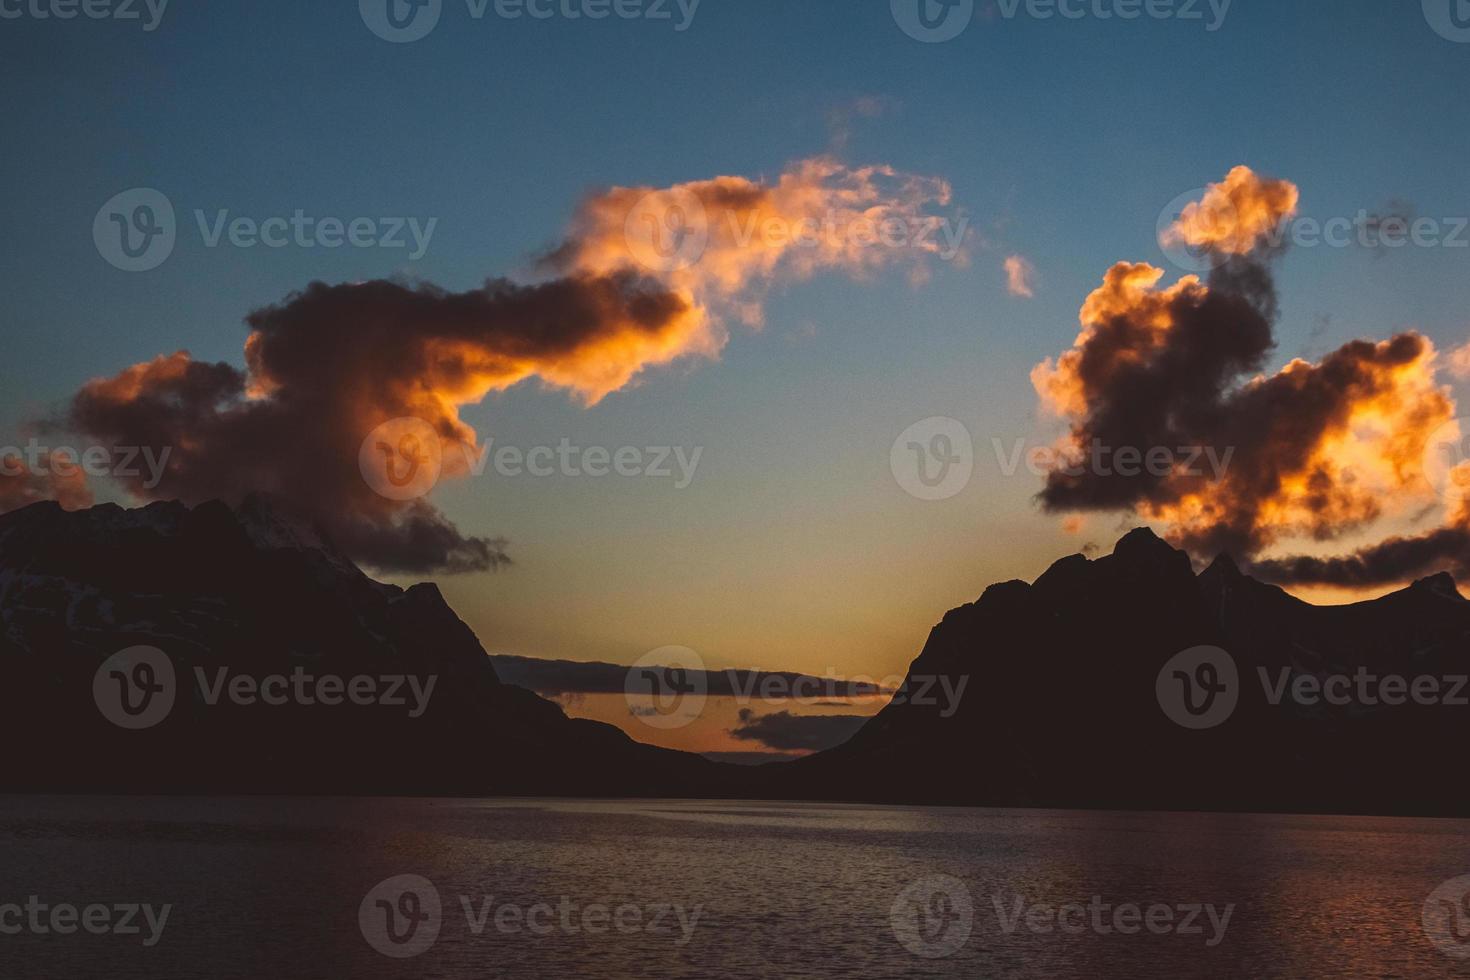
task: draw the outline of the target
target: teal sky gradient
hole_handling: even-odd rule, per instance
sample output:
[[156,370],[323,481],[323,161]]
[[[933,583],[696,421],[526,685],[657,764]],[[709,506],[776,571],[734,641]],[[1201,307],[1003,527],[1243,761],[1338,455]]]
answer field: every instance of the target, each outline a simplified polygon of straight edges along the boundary
[[[884,675],[904,668],[937,618],[996,580],[1034,577],[1058,556],[1119,536],[1117,519],[1097,517],[1076,537],[1034,507],[1035,477],[1001,475],[990,441],[1052,440],[1058,427],[1039,418],[1029,370],[1072,344],[1080,303],[1116,260],[1166,262],[1153,236],[1161,208],[1242,163],[1301,186],[1303,214],[1329,219],[1407,202],[1420,217],[1470,215],[1469,49],[1431,31],[1417,3],[1235,1],[1221,30],[1175,21],[1041,21],[981,16],[955,41],[922,45],[898,30],[885,0],[704,0],[689,31],[646,21],[473,21],[451,0],[435,33],[415,44],[389,45],[365,29],[355,3],[173,3],[156,32],[113,22],[0,20],[6,236],[0,238],[7,357],[0,361],[0,430],[15,432],[91,378],[181,347],[200,358],[241,363],[244,314],[307,284],[407,274],[460,290],[525,268],[559,237],[580,198],[603,185],[664,185],[725,174],[775,177],[788,162],[823,153],[945,178],[978,235],[969,266],[931,262],[932,279],[916,287],[898,270],[858,283],[836,274],[774,288],[759,332],[735,324],[723,357],[653,371],[592,409],[531,383],[462,410],[462,418],[501,445],[703,446],[699,472],[688,490],[650,479],[478,479],[443,485],[433,498],[465,532],[510,537],[514,568],[442,581],[447,597],[493,652],[625,663],[668,643],[695,648],[711,664]],[[1470,340],[1470,249],[1296,249],[1282,261],[1278,363],[1413,326],[1450,348]],[[429,253],[411,264],[400,250],[205,248],[191,226],[193,208],[236,214],[439,217]],[[92,217],[109,196],[138,185],[166,192],[184,219],[176,253],[153,273],[125,274],[102,262],[91,242]],[[938,414],[962,420],[976,439],[975,479],[959,497],[933,504],[910,498],[889,474],[888,447],[908,424]],[[1012,252],[1027,256],[1039,274],[1034,300],[1008,296],[1001,261]],[[866,97],[886,107],[839,139],[832,119]]]

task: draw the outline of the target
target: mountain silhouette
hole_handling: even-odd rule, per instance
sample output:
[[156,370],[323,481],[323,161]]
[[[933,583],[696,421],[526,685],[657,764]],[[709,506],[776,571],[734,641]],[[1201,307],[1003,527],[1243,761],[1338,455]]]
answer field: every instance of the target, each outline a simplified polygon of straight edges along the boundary
[[[895,699],[846,743],[813,756],[766,767],[774,795],[892,802],[1009,806],[1470,815],[1470,786],[1458,777],[1458,749],[1470,735],[1470,694],[1470,605],[1444,573],[1382,598],[1344,606],[1315,606],[1245,575],[1225,556],[1196,576],[1188,556],[1141,528],[1120,539],[1112,554],[1092,561],[1079,554],[1058,561],[1032,584],[1016,581],[993,585],[975,602],[951,611],[934,628]],[[1163,709],[1180,678],[1164,669],[1176,655],[1204,644],[1224,650],[1237,672],[1235,709],[1211,727],[1193,730],[1175,722]],[[1394,676],[1438,687],[1437,703],[1421,704],[1381,681]],[[1311,691],[1333,675],[1349,677],[1332,685],[1335,705]],[[941,683],[960,684],[967,683],[956,704],[945,704]],[[1367,699],[1357,695],[1357,675],[1366,679]],[[1300,699],[1292,694],[1299,677],[1307,687]]]
[[[1456,750],[1470,735],[1470,606],[1444,573],[1373,601],[1319,608],[1250,577],[1222,557],[1197,575],[1188,556],[1144,529],[1129,532],[1105,558],[1062,558],[1033,583],[1001,582],[936,625],[892,702],[837,748],[752,769],[640,744],[612,725],[568,718],[557,704],[501,680],[477,639],[429,583],[405,589],[372,581],[313,527],[255,495],[240,505],[157,503],[133,511],[107,504],[72,513],[46,501],[0,516],[0,729],[15,748],[1,783],[8,791],[705,797],[755,797],[958,805],[1470,815],[1470,789],[1457,777]],[[299,676],[315,700],[265,704],[261,679]],[[172,704],[142,728],[117,713],[148,705],[172,674]],[[1430,703],[1385,698],[1393,677],[1437,686]],[[1344,704],[1295,694],[1336,676]],[[1209,647],[1209,671],[1179,657]],[[355,682],[372,686],[361,704],[345,696]],[[139,646],[162,658],[138,673]],[[335,690],[309,684],[337,677]]]
[[[372,581],[323,536],[258,495],[235,509],[215,501],[190,508],[168,501],[129,511],[108,503],[72,513],[46,501],[0,516],[0,720],[12,751],[2,782],[9,791],[44,791],[648,796],[717,793],[727,768],[699,757],[640,744],[612,725],[568,718],[558,706],[524,689],[501,683],[479,642],[431,584],[404,589]],[[130,674],[102,669],[115,654],[142,644],[157,649],[172,667],[176,691],[171,711],[145,729],[120,728],[99,707]],[[341,689],[305,687],[314,703],[265,704],[250,679],[341,677]],[[355,678],[371,678],[357,691],[361,704],[346,697]],[[246,684],[245,697],[232,697],[234,683]],[[420,684],[417,700],[407,678]]]

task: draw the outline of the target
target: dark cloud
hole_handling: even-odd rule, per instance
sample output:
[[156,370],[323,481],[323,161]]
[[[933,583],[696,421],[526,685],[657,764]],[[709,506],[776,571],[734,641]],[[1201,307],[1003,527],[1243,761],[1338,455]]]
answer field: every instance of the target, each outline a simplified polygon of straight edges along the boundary
[[1470,574],[1470,528],[1449,526],[1411,537],[1393,537],[1344,556],[1328,557],[1299,556],[1254,562],[1250,567],[1251,574],[1268,581],[1284,584],[1325,585],[1352,587],[1372,587],[1397,584],[1409,578],[1447,570],[1461,578]]
[[758,742],[778,751],[823,750],[842,744],[860,729],[871,717],[863,715],[797,715],[787,711],[780,711],[758,716],[750,709],[742,709],[739,714],[741,724],[729,733],[737,739]]
[[[1043,400],[1072,423],[1065,460],[1048,473],[1039,500],[1048,512],[1126,511],[1167,526],[1170,540],[1204,560],[1223,552],[1243,561],[1293,537],[1327,541],[1366,527],[1381,516],[1399,493],[1412,489],[1421,453],[1430,435],[1453,416],[1453,403],[1435,380],[1436,352],[1426,337],[1408,331],[1381,342],[1354,340],[1313,363],[1298,359],[1269,375],[1265,370],[1275,347],[1276,290],[1270,264],[1280,250],[1274,231],[1296,209],[1296,188],[1238,168],[1186,211],[1165,237],[1194,247],[1213,267],[1206,283],[1190,276],[1159,289],[1163,271],[1145,264],[1119,263],[1082,309],[1083,332],[1071,350],[1038,366],[1032,377]],[[1450,552],[1454,535],[1444,533],[1421,542],[1385,542],[1378,551],[1360,556],[1364,576],[1386,575],[1390,566]],[[1308,558],[1266,565],[1281,577],[1328,572]],[[1159,465],[1146,465],[1150,452],[1167,454]],[[1354,559],[1344,559],[1339,573],[1350,575]],[[1134,454],[1125,471],[1121,450]]]
[[443,443],[445,476],[462,475],[479,452],[474,431],[459,420],[456,407],[533,376],[576,389],[590,399],[622,381],[617,352],[661,342],[687,311],[683,300],[658,285],[626,272],[602,277],[574,276],[529,286],[499,280],[465,293],[387,281],[331,286],[320,283],[248,317],[247,370],[193,361],[185,351],[156,359],[84,386],[74,398],[64,424],[105,444],[171,447],[168,469],[156,487],[145,487],[141,478],[123,482],[139,498],[237,502],[250,492],[269,493],[321,526],[348,556],[379,569],[404,573],[459,572],[493,568],[506,560],[502,541],[465,535],[426,499],[392,500],[373,490],[359,469],[359,449],[377,425],[406,416],[427,422]]
[[[491,659],[499,676],[504,682],[527,688],[544,695],[626,693],[629,667],[606,663],[540,659],[508,655],[494,655]],[[804,699],[855,698],[893,693],[875,683],[818,677],[792,672],[740,670],[701,671],[708,696],[750,697],[754,699],[798,697]]]
[[801,757],[797,754],[774,752],[706,752],[700,754],[711,761],[744,766],[754,766],[777,762],[791,761]]
[[[587,406],[630,385],[647,369],[691,357],[717,358],[727,339],[726,316],[759,325],[763,298],[777,282],[801,281],[825,270],[863,277],[891,264],[919,265],[942,249],[929,239],[908,250],[871,248],[857,240],[820,238],[810,247],[798,247],[797,236],[743,236],[739,228],[799,227],[829,219],[844,227],[900,221],[919,228],[952,193],[947,183],[882,166],[850,167],[828,156],[796,162],[771,182],[728,176],[665,187],[613,187],[589,195],[579,204],[562,245],[533,266],[533,281],[494,280],[460,293],[427,284],[380,280],[334,285],[318,283],[247,316],[246,369],[194,362],[186,352],[157,358],[84,386],[63,418],[50,421],[106,442],[171,450],[167,471],[157,487],[124,478],[123,487],[141,499],[237,500],[261,492],[317,523],[348,556],[389,572],[473,571],[505,563],[502,540],[464,535],[423,495],[377,494],[358,469],[402,459],[414,474],[438,441],[445,477],[462,477],[481,456],[476,433],[459,419],[458,408],[528,380],[566,391]],[[691,262],[669,262],[668,234],[706,230],[707,240]],[[395,438],[379,438],[380,425],[418,420]]]

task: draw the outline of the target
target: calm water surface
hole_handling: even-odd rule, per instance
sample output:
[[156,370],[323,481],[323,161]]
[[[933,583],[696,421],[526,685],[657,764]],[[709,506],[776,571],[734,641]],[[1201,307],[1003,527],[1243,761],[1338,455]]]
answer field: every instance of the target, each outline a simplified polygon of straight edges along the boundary
[[[1428,939],[1420,920],[1431,891],[1470,870],[1470,821],[1366,818],[1006,811],[682,801],[199,800],[0,797],[0,925],[21,933],[0,935],[0,976],[7,978],[381,978],[786,976],[791,977],[1407,977],[1470,976],[1470,960],[1453,959]],[[56,934],[41,912],[42,934],[4,904],[26,905],[32,896],[48,906],[171,906],[161,931],[137,913],[137,934]]]

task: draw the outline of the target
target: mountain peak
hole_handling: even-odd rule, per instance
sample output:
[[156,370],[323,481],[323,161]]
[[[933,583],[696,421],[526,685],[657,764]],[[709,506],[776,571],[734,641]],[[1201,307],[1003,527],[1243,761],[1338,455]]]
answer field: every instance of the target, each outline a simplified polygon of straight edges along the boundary
[[1223,552],[1218,554],[1205,571],[1205,574],[1211,574],[1230,579],[1241,578],[1243,574],[1233,557]]
[[1142,526],[1130,531],[1115,543],[1113,553],[1114,557],[1131,564],[1142,562],[1152,564],[1163,562],[1174,562],[1183,557],[1188,560],[1186,556],[1163,540],[1150,527]]
[[1461,593],[1455,580],[1448,572],[1441,572],[1436,574],[1417,580],[1411,588],[1430,592],[1460,601],[1467,601]]

